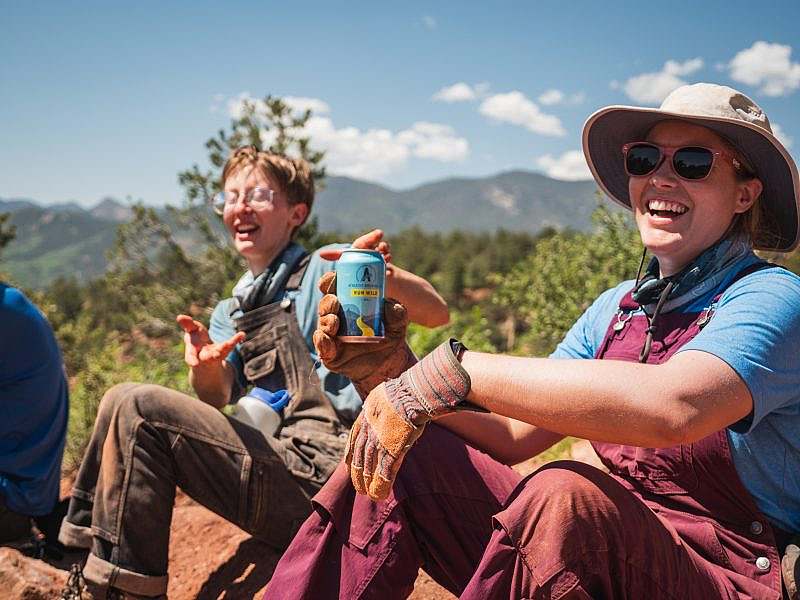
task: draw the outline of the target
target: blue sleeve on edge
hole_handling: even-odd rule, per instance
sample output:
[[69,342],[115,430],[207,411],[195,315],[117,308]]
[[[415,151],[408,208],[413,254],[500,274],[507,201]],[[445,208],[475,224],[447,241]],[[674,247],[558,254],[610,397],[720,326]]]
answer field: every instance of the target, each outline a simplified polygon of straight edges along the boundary
[[625,281],[620,284],[603,292],[589,307],[573,325],[551,355],[550,358],[594,359],[598,349],[604,338],[612,317],[617,312],[619,304],[622,298],[633,286],[633,281]]
[[800,402],[800,294],[800,277],[784,269],[772,268],[754,273],[733,284],[721,297],[714,315],[705,328],[679,351],[700,350],[715,355],[733,368],[749,388],[753,399],[753,412],[751,417],[730,428],[735,431],[750,432],[767,414]]

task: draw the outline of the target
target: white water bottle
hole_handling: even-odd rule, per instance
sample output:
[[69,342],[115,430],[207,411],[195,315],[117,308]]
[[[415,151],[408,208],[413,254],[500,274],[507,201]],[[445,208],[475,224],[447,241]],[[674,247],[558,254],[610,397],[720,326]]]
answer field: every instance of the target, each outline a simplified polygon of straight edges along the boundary
[[239,399],[234,408],[232,417],[261,431],[265,438],[273,438],[282,423],[282,411],[290,399],[287,390],[280,390],[273,392],[255,386],[248,394]]

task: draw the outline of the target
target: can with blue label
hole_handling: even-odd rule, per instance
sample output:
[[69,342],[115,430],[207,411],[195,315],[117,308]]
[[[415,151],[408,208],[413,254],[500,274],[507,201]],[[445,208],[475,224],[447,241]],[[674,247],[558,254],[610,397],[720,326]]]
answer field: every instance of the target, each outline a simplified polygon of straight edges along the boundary
[[339,338],[344,341],[369,342],[378,341],[384,338],[384,328],[382,311],[384,299],[385,273],[386,267],[382,254],[375,250],[354,249],[350,248],[343,251],[336,264],[336,294],[344,315],[340,328]]

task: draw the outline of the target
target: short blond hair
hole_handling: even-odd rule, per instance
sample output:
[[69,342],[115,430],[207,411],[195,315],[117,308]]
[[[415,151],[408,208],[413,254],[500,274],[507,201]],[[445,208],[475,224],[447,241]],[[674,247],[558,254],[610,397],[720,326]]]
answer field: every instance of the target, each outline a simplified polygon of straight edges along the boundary
[[259,151],[255,146],[243,146],[234,150],[224,166],[220,182],[222,189],[229,177],[245,168],[256,168],[265,176],[271,177],[279,184],[285,194],[290,205],[303,204],[307,205],[309,215],[313,205],[315,190],[314,181],[309,163],[301,158],[291,158],[280,154],[263,151]]

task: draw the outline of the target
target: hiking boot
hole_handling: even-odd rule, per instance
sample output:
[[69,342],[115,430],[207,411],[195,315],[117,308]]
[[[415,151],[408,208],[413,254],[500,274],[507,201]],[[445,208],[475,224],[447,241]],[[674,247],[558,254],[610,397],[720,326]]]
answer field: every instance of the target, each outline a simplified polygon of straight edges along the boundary
[[23,539],[31,535],[32,525],[31,517],[10,510],[0,497],[0,545],[8,545],[13,542]]
[[74,563],[71,568],[68,580],[61,592],[60,600],[167,600],[166,595],[151,597],[141,596],[110,587],[106,584],[98,584],[86,580],[83,576],[81,564]]

